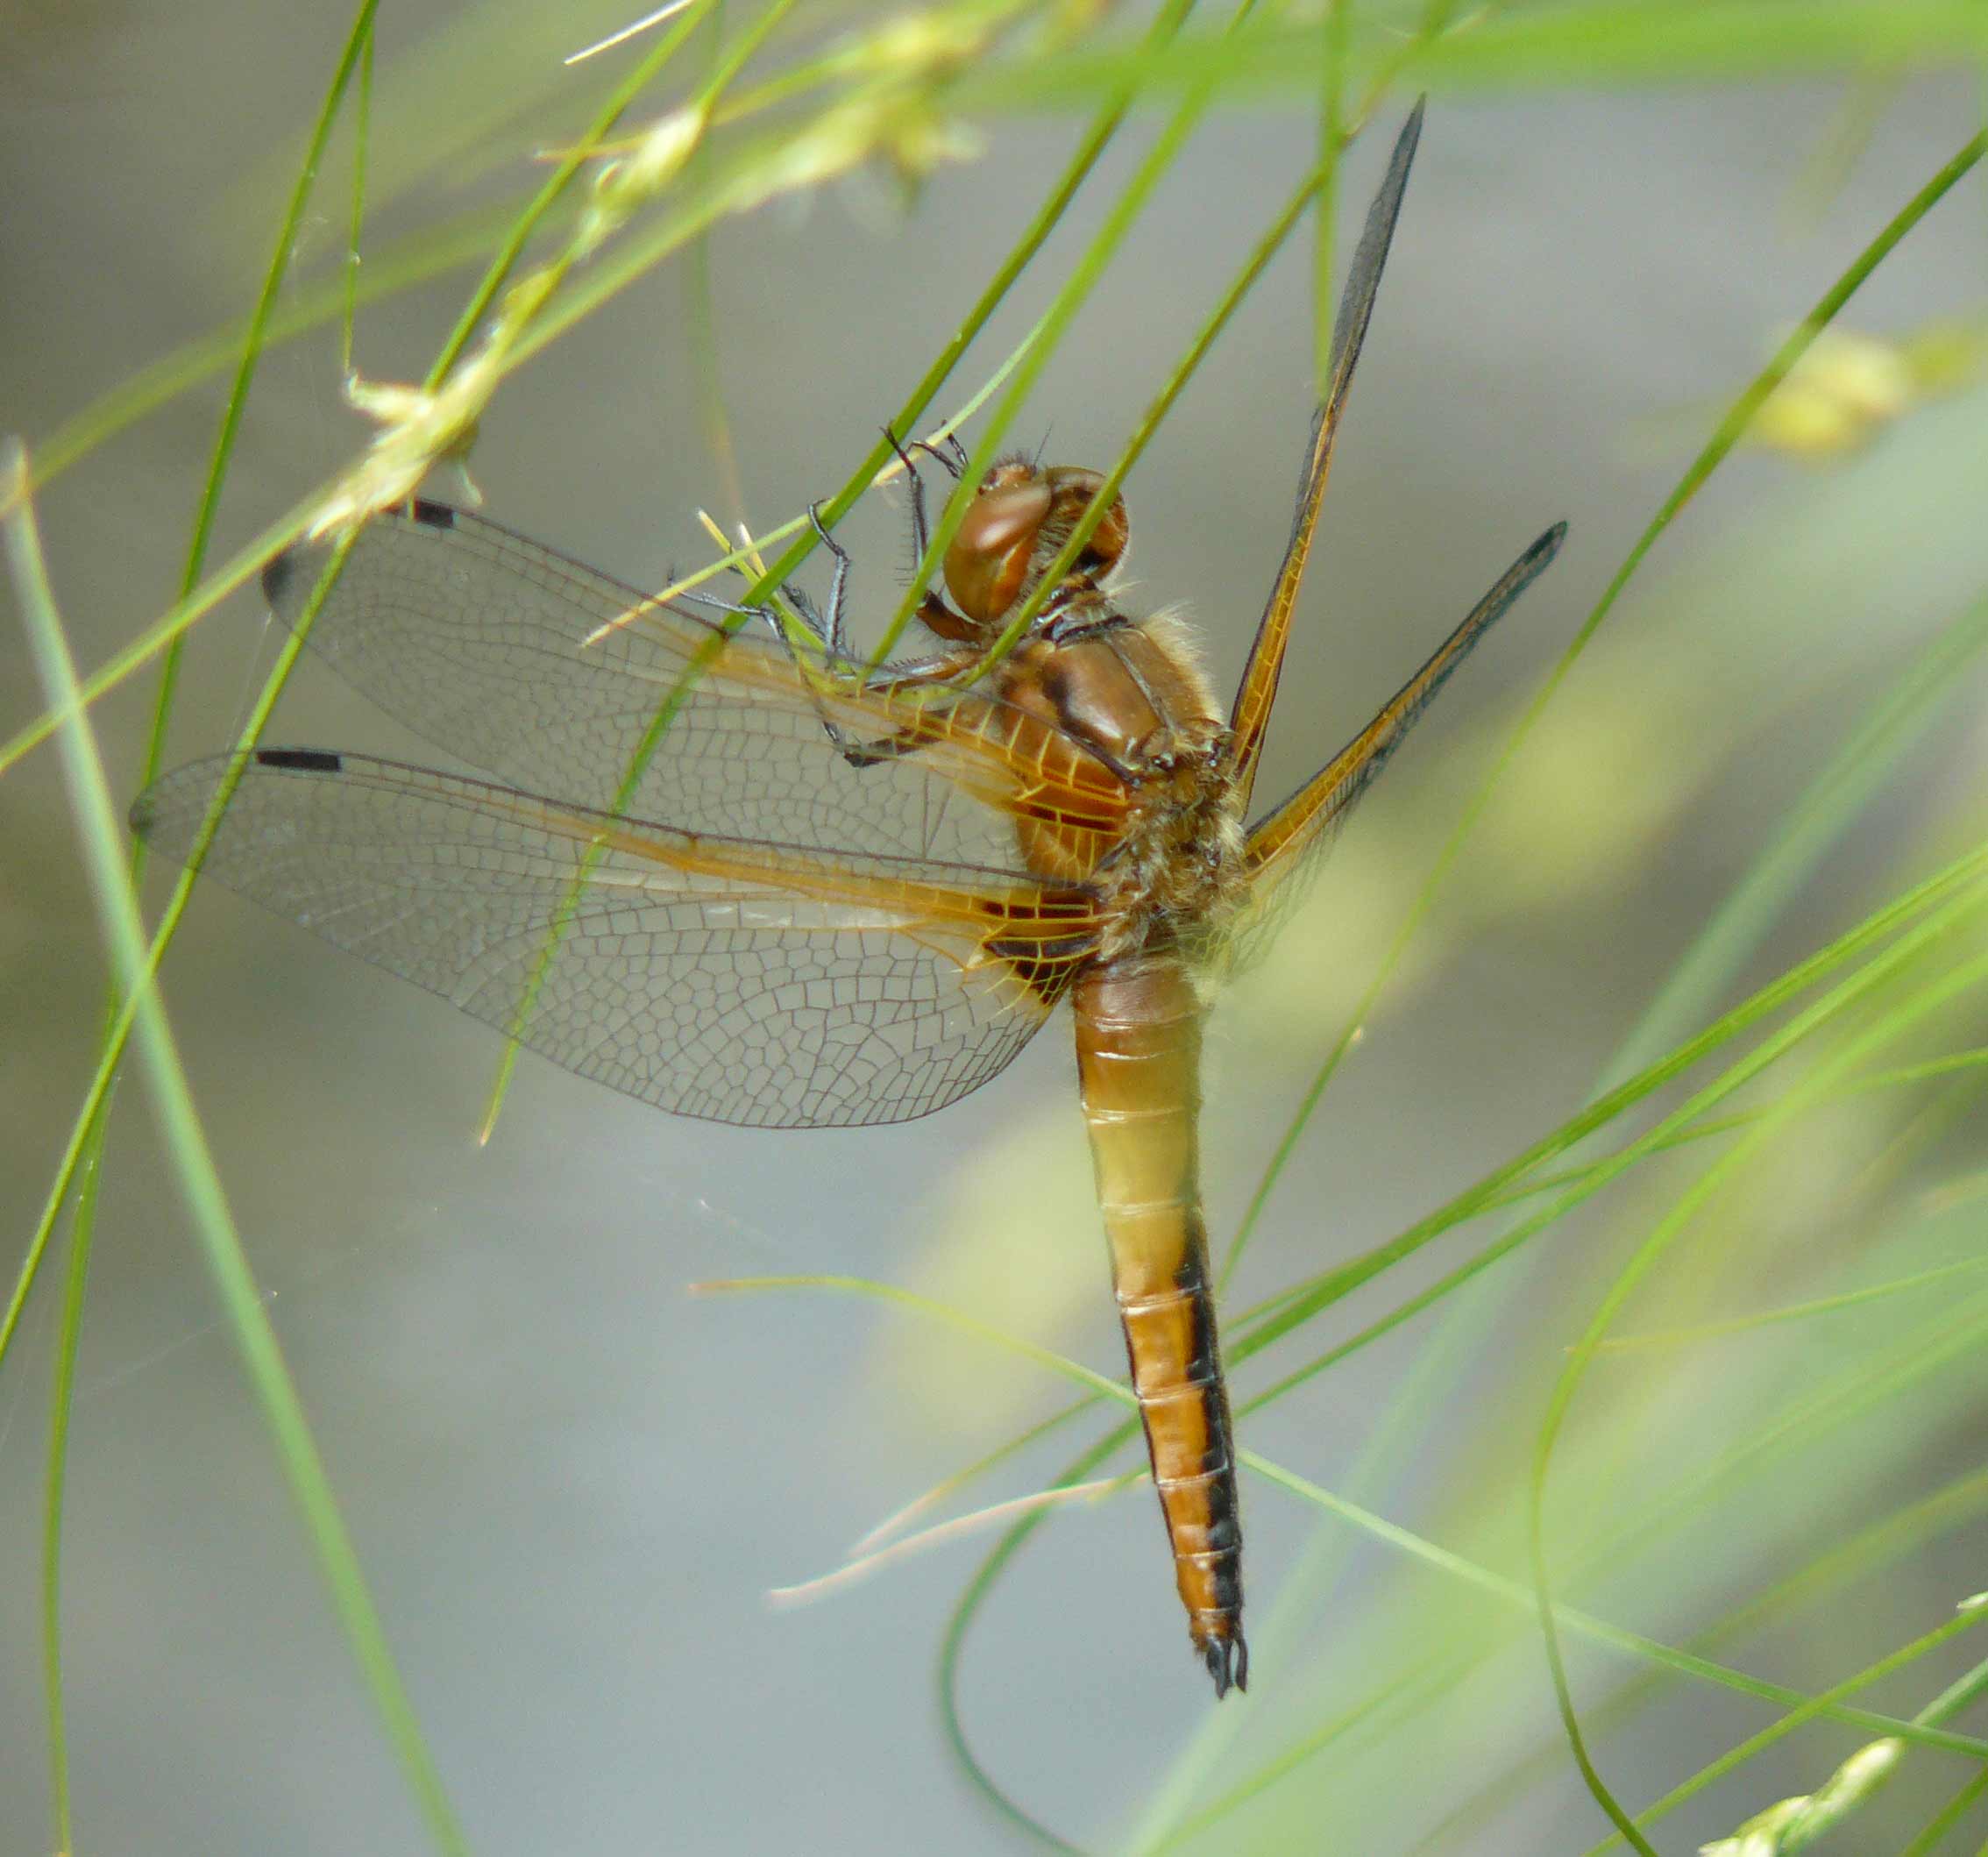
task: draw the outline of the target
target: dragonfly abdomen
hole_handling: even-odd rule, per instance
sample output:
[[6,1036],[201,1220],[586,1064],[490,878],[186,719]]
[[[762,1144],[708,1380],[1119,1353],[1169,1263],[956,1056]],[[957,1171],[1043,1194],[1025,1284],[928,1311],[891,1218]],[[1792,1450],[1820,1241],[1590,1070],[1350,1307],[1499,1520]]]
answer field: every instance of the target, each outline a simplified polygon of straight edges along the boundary
[[1232,1429],[1221,1368],[1199,1187],[1197,1136],[1202,1007],[1184,959],[1167,951],[1099,962],[1080,974],[1073,992],[1082,1094],[1131,1370],[1191,1639],[1221,1694],[1246,1683],[1247,1659],[1241,1631],[1240,1538]]

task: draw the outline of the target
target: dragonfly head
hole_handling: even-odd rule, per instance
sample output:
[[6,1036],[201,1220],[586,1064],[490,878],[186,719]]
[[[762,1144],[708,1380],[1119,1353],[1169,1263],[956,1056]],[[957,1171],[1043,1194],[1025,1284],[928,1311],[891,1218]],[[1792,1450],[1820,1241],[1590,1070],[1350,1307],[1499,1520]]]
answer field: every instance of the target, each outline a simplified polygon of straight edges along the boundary
[[[947,591],[965,617],[959,636],[976,638],[997,628],[1005,614],[1033,591],[1090,505],[1104,479],[1096,472],[1071,466],[1040,467],[1025,458],[998,462],[983,480],[944,559]],[[1126,551],[1129,531],[1124,500],[1118,496],[1074,563],[1070,574],[1093,585],[1111,572]]]

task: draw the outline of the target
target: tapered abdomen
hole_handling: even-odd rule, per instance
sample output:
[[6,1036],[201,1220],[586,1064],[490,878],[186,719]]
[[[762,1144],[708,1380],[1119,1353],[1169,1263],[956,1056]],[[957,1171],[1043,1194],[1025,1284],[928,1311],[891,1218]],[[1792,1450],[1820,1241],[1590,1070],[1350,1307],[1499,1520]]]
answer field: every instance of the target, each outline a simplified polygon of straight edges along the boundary
[[1192,1640],[1221,1693],[1246,1685],[1247,1657],[1241,1630],[1240,1536],[1232,1423],[1219,1358],[1199,1186],[1197,1134],[1202,1010],[1183,964],[1175,955],[1148,953],[1102,963],[1079,976],[1073,991],[1082,1094],[1132,1377]]

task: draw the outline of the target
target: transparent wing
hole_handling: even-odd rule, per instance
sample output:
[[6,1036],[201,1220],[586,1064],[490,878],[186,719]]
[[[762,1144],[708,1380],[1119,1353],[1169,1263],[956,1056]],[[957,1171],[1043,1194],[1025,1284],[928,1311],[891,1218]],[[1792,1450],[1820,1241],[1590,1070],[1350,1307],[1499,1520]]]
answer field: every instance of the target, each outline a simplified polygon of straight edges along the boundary
[[[906,858],[814,857],[792,847],[705,836],[589,810],[422,768],[316,750],[262,750],[251,756],[202,867],[224,883],[352,953],[430,990],[570,1069],[676,1113],[759,1127],[845,1126],[910,1120],[948,1104],[1003,1069],[1047,1016],[1096,928],[1090,899],[1004,874]],[[135,831],[182,862],[232,762],[225,756],[177,769],[143,794],[131,811]]]
[[[698,832],[1021,872],[1012,814],[1022,808],[1106,852],[1124,819],[1125,791],[1102,765],[1043,722],[980,694],[846,689],[828,696],[811,692],[783,648],[756,623],[731,635],[685,608],[659,607],[639,592],[471,514],[425,501],[376,517],[360,535],[309,635],[309,644],[363,694],[446,751],[510,785]],[[304,545],[275,559],[263,583],[274,615],[294,627],[319,578],[329,550]],[[910,737],[918,751],[852,768],[825,736],[824,712],[856,741]],[[631,785],[628,777],[648,748],[653,751]]]
[[1325,398],[1315,415],[1289,540],[1234,699],[1231,719],[1240,794],[1246,807],[1270,721],[1296,601],[1328,480],[1337,434],[1367,330],[1422,128],[1424,103],[1418,99],[1397,138],[1385,176],[1369,207],[1333,324],[1332,347]]
[[1296,792],[1251,826],[1245,845],[1257,897],[1262,900],[1309,869],[1444,686],[1469,653],[1556,557],[1568,531],[1562,522],[1549,529],[1520,556],[1437,650],[1362,730]]

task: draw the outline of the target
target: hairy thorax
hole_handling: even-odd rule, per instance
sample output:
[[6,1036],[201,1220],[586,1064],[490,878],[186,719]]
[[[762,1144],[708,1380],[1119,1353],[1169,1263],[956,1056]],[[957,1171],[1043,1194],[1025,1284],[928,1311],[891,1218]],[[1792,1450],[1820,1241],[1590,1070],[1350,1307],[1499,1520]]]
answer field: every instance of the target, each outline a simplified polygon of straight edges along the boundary
[[1095,623],[1037,633],[1003,664],[997,680],[1000,695],[1081,743],[1125,779],[1131,804],[1125,832],[1104,858],[1083,868],[1074,846],[1050,822],[1023,824],[1021,850],[1032,870],[1045,877],[1083,882],[1104,900],[1107,925],[1097,952],[1107,959],[1148,950],[1178,950],[1194,961],[1218,943],[1246,896],[1238,796],[1231,768],[1228,729],[1182,627],[1163,616],[1135,623],[1103,608]]

